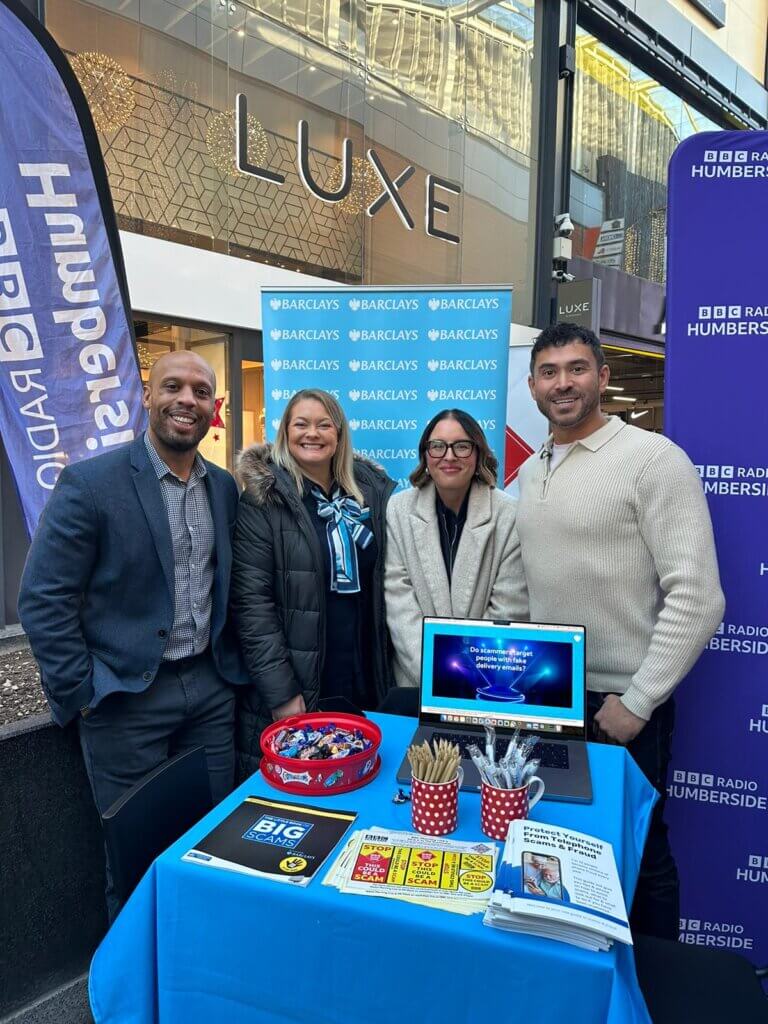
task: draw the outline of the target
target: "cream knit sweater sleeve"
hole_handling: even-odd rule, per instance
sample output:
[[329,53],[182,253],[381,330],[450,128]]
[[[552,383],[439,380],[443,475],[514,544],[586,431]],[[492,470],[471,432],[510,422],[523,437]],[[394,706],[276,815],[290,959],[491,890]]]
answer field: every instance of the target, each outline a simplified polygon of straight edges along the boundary
[[722,620],[724,607],[710,517],[698,474],[687,455],[676,445],[668,444],[656,453],[637,479],[636,492],[639,529],[656,567],[663,597],[647,652],[621,699],[627,708],[641,718],[648,719],[654,709],[670,696],[675,687],[691,668]]

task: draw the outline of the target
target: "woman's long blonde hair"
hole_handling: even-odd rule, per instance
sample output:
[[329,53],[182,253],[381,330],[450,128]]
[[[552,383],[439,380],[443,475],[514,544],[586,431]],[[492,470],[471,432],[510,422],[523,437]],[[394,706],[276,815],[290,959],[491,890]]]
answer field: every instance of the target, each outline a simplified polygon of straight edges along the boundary
[[290,473],[296,484],[298,491],[302,492],[304,479],[301,469],[290,452],[288,442],[288,428],[295,405],[302,400],[313,400],[319,402],[325,409],[337,432],[338,444],[331,463],[331,472],[333,480],[339,485],[343,492],[352,496],[362,505],[364,501],[362,493],[355,479],[353,465],[353,451],[348,423],[341,405],[330,393],[317,389],[304,389],[297,392],[290,400],[281,418],[272,452],[273,462]]

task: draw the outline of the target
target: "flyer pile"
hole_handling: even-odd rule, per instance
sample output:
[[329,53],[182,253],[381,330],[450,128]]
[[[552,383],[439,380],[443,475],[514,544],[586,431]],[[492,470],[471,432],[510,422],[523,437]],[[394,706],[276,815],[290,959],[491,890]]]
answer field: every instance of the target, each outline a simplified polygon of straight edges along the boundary
[[484,912],[495,884],[498,849],[494,843],[459,841],[373,826],[353,833],[325,877],[323,884],[334,886],[344,893],[390,898],[465,915]]
[[338,727],[331,723],[313,728],[287,728],[278,732],[273,741],[273,753],[284,757],[305,760],[332,760],[344,758],[370,749],[373,745],[372,741],[364,736],[359,729],[350,730]]

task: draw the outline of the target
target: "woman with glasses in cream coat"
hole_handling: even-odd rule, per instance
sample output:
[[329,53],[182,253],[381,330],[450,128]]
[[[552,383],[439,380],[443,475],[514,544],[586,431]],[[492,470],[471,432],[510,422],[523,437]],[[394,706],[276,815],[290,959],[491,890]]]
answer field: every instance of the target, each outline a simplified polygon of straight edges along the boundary
[[526,620],[528,616],[526,590],[515,523],[516,502],[496,487],[498,463],[478,422],[465,411],[454,409],[440,411],[428,424],[419,443],[419,463],[410,477],[413,488],[391,497],[387,510],[387,548],[384,580],[387,623],[393,645],[393,672],[398,687],[418,687],[421,661],[422,618],[426,616]]

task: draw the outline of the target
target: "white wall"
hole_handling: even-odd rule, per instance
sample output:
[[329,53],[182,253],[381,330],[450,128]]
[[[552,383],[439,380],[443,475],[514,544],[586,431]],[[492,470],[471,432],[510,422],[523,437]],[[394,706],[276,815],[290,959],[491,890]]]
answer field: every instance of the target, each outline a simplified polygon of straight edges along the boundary
[[[132,310],[168,318],[203,322],[218,326],[261,330],[261,312],[260,291],[261,287],[344,287],[330,280],[133,233],[120,231]],[[512,323],[509,343],[513,346],[530,346],[538,333],[537,329]]]
[[134,310],[165,317],[205,322],[216,325],[261,330],[260,287],[330,285],[328,280],[263,264],[145,236],[121,231],[120,235],[127,273],[131,305]]

